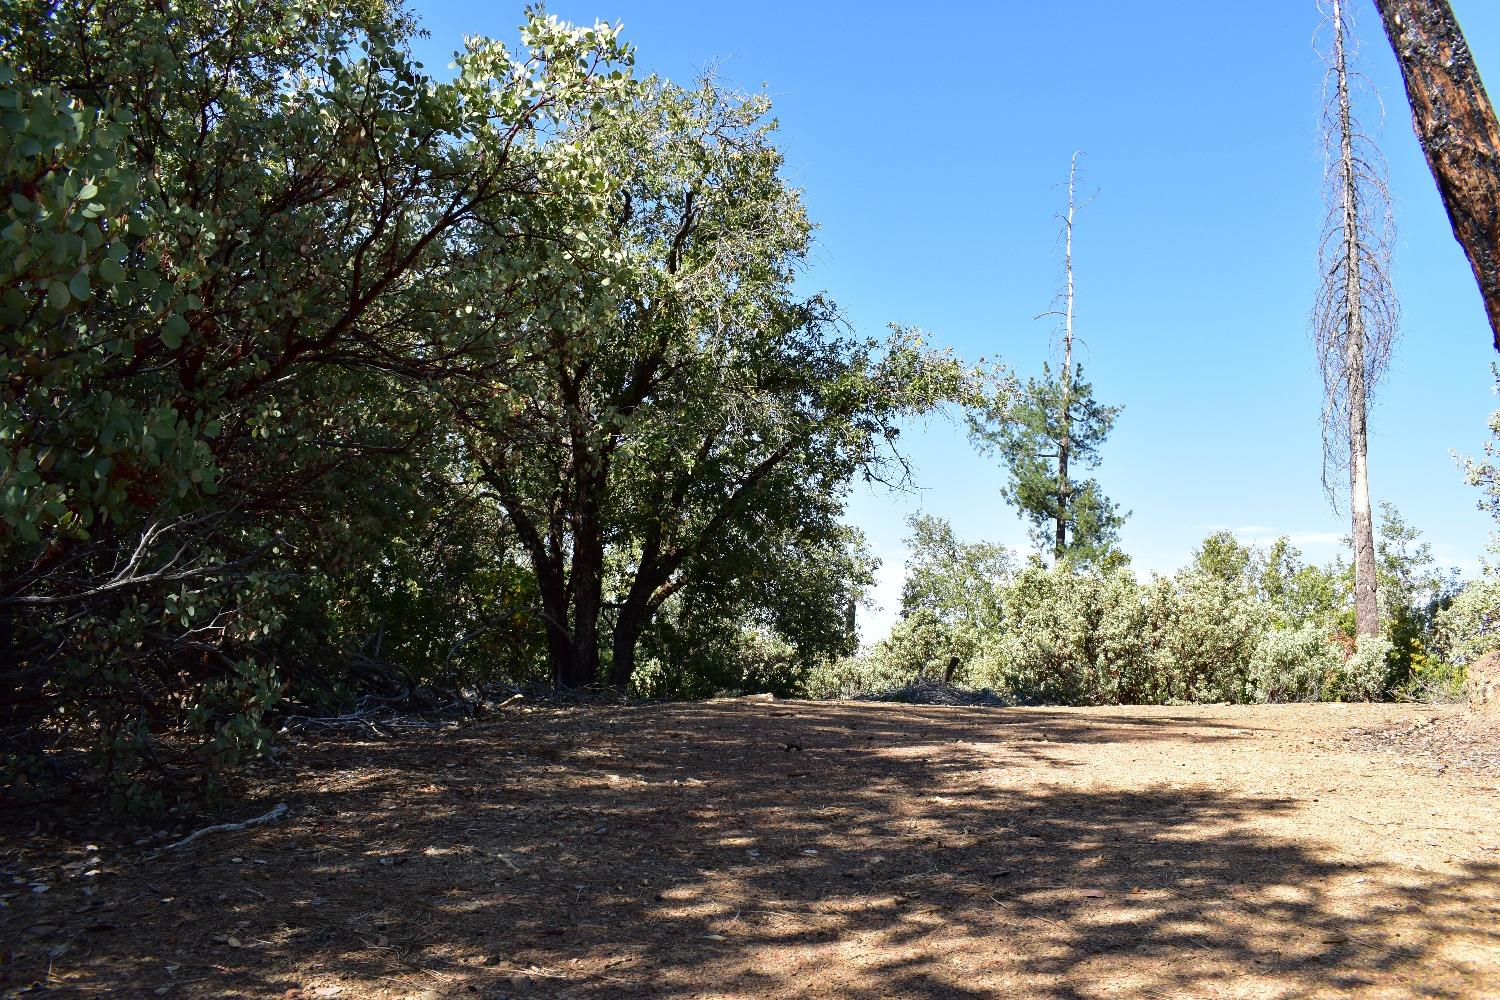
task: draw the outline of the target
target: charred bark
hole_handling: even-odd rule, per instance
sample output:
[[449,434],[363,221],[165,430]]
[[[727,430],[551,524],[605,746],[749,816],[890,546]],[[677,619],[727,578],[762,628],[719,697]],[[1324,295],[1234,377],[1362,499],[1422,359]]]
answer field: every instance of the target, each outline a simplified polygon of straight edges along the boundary
[[1376,0],[1388,38],[1397,58],[1412,111],[1414,127],[1445,206],[1455,236],[1468,257],[1484,303],[1496,347],[1500,351],[1500,126],[1461,30],[1447,0]]

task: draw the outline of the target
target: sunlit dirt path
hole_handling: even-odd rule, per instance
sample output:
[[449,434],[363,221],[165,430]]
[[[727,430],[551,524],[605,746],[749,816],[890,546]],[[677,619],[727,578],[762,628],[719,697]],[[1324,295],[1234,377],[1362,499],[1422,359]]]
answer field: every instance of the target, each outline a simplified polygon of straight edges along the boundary
[[983,709],[741,700],[670,706],[517,710],[453,732],[293,747],[234,811],[246,817],[286,800],[291,818],[275,826],[206,837],[179,854],[58,837],[6,838],[7,871],[22,878],[0,912],[4,990],[45,987],[75,995],[198,997],[1119,997],[1500,996],[1500,775],[1482,769],[1420,767],[1368,746],[1358,732],[1417,722],[1436,710],[1392,705],[1090,709]]

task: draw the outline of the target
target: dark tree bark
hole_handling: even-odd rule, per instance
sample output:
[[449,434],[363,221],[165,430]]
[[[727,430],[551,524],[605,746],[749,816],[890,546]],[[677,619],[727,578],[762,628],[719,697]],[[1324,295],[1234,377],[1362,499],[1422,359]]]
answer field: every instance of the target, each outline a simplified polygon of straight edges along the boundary
[[545,616],[549,664],[553,686],[559,688],[575,688],[584,686],[589,682],[586,668],[574,645],[572,631],[568,626],[569,610],[567,597],[564,591],[552,588],[542,588],[543,611]]
[[1455,236],[1470,260],[1486,309],[1496,348],[1500,351],[1500,127],[1462,32],[1447,0],[1376,0],[1388,37],[1396,54],[1413,114],[1413,124],[1441,194]]
[[584,687],[598,682],[600,663],[599,634],[600,614],[603,604],[603,545],[590,538],[575,550],[570,577],[573,594],[573,610],[571,656],[564,664],[554,666],[555,681],[559,686],[571,688]]
[[612,686],[623,691],[628,688],[636,666],[636,654],[641,634],[648,620],[648,612],[645,600],[636,600],[633,593],[620,609],[612,640],[612,654],[610,680]]
[[552,525],[544,536],[526,508],[509,491],[509,485],[496,468],[477,456],[487,482],[494,488],[530,560],[538,582],[547,639],[548,659],[554,687],[580,688],[597,682],[600,663],[597,621],[602,603],[603,546],[597,532],[582,532],[575,536],[571,560],[565,554],[560,526]]
[[[620,610],[613,636],[610,683],[622,691],[629,687],[636,665],[638,648],[642,634],[664,602],[678,589],[679,584],[662,577],[645,578],[638,576]],[[651,579],[660,578],[660,583],[652,585]]]

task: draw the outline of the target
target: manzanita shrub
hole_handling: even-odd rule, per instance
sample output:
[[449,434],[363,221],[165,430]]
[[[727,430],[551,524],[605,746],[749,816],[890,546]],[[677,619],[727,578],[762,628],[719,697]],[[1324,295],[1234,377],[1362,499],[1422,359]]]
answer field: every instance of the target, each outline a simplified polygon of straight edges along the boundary
[[[408,54],[413,23],[395,6],[360,0],[185,0],[175,4],[3,1],[0,18],[0,444],[0,740],[6,789],[18,795],[51,795],[71,781],[104,781],[127,806],[178,778],[205,779],[266,746],[265,714],[297,676],[331,679],[341,651],[320,643],[350,620],[348,575],[367,576],[391,551],[390,531],[420,540],[438,530],[417,502],[434,468],[409,456],[434,454],[450,439],[433,418],[437,383],[495,362],[507,332],[468,317],[499,281],[515,284],[547,266],[519,234],[557,226],[558,205],[590,204],[606,168],[552,138],[569,122],[630,87],[629,55],[610,27],[575,28],[539,14],[528,15],[519,49],[474,38],[446,83],[427,76]],[[499,221],[510,235],[474,253],[473,230]]]
[[[1172,578],[1156,574],[1142,581],[1129,568],[1067,561],[1053,567],[987,556],[988,575],[973,573],[975,551],[952,541],[951,532],[920,524],[912,557],[920,578],[931,575],[936,553],[948,553],[943,572],[964,586],[943,588],[930,583],[907,595],[909,606],[888,637],[864,655],[819,668],[810,675],[808,691],[815,696],[845,696],[900,687],[920,675],[931,677],[952,673],[960,684],[991,688],[1019,702],[1075,705],[1348,701],[1436,694],[1432,675],[1447,658],[1482,647],[1489,594],[1482,581],[1471,585],[1446,612],[1433,610],[1452,600],[1449,579],[1431,568],[1431,553],[1422,545],[1398,546],[1395,541],[1417,535],[1389,508],[1382,519],[1387,587],[1387,637],[1356,643],[1350,634],[1348,566],[1311,567],[1285,540],[1259,551],[1222,532],[1206,539],[1190,564]],[[1410,622],[1428,623],[1404,650],[1394,640],[1410,632]],[[1425,641],[1443,654],[1413,659],[1409,650]]]

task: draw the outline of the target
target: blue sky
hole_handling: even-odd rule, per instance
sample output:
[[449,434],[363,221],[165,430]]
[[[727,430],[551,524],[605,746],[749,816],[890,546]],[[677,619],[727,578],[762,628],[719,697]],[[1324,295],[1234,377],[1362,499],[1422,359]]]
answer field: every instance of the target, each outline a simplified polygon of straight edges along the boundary
[[[725,82],[772,95],[790,180],[802,188],[820,232],[805,284],[830,291],[859,330],[878,334],[891,321],[919,326],[967,356],[997,356],[1024,376],[1049,356],[1050,323],[1032,318],[1049,307],[1061,277],[1055,222],[1071,152],[1084,149],[1087,187],[1099,195],[1078,219],[1075,252],[1082,359],[1100,401],[1125,405],[1097,473],[1107,493],[1132,513],[1121,535],[1138,571],[1175,570],[1209,531],[1226,527],[1253,541],[1288,533],[1317,562],[1333,556],[1348,521],[1330,508],[1320,485],[1319,378],[1308,335],[1321,204],[1322,161],[1317,132],[1323,73],[1311,43],[1320,19],[1313,0],[1195,4],[1123,4],[1110,0],[952,4],[771,2],[749,4],[568,0],[548,7],[565,20],[622,22],[641,70],[685,81],[712,64]],[[1388,110],[1377,132],[1389,166],[1397,223],[1396,289],[1402,304],[1402,337],[1371,414],[1371,476],[1374,498],[1390,500],[1425,534],[1443,563],[1471,568],[1491,528],[1449,452],[1478,453],[1495,400],[1489,366],[1496,356],[1470,270],[1452,235],[1410,124],[1396,68],[1370,0],[1354,0],[1363,69]],[[861,617],[866,639],[880,637],[896,613],[908,515],[919,509],[951,519],[961,536],[1028,547],[1024,525],[998,497],[1004,473],[971,449],[961,428],[940,419],[911,428],[905,439],[918,471],[916,492],[857,491],[848,514],[884,561],[875,609]],[[418,46],[425,63],[439,73],[466,32],[513,40],[521,6],[416,1],[430,37]],[[1490,0],[1451,0],[1482,72],[1500,87],[1500,5]]]

